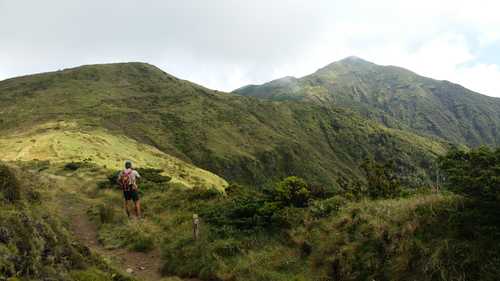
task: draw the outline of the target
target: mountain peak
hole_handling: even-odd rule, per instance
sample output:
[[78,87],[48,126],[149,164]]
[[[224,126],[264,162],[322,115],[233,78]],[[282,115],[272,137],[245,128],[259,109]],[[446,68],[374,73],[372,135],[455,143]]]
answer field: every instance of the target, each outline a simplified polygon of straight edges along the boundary
[[349,56],[345,58],[339,61],[343,62],[354,62],[365,61],[365,60],[359,57],[355,56]]
[[373,65],[375,64],[371,62],[359,57],[355,56],[350,56],[338,61],[333,63],[333,64],[337,64],[352,65]]
[[342,69],[355,69],[364,68],[368,67],[375,66],[375,64],[369,61],[368,61],[356,56],[350,56],[343,59],[329,64],[324,67],[319,69],[316,73],[320,72],[329,71],[327,72],[341,68]]

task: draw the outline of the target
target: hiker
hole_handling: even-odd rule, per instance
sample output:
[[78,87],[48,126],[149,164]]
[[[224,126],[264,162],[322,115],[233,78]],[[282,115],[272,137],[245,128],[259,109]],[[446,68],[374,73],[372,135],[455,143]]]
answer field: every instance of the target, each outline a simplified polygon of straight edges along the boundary
[[134,211],[137,218],[141,218],[140,202],[139,200],[137,180],[141,177],[137,171],[132,168],[132,162],[128,160],[125,163],[125,170],[121,171],[118,177],[118,182],[121,187],[123,191],[124,197],[124,207],[128,217],[130,218],[130,214],[128,205],[132,199],[134,203]]

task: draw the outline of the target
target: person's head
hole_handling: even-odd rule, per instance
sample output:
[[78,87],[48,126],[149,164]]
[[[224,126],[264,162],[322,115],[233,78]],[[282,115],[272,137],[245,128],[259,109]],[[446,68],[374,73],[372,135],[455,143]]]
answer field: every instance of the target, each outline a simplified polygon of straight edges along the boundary
[[125,161],[125,168],[128,169],[132,168],[132,162],[130,160],[126,160],[128,161]]

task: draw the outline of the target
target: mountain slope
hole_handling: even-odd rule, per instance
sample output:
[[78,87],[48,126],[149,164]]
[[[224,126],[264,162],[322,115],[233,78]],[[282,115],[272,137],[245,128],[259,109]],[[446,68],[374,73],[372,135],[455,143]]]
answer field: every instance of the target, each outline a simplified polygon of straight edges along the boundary
[[403,178],[418,184],[428,179],[429,161],[446,150],[446,144],[402,131],[386,128],[369,121],[350,111],[335,107],[327,108],[309,103],[288,101],[282,102],[273,102],[243,97],[211,90],[174,77],[151,65],[140,63],[124,63],[122,64],[90,65],[61,71],[11,79],[0,82],[0,133],[5,136],[11,135],[20,130],[28,130],[52,122],[64,121],[77,124],[78,130],[85,132],[103,129],[113,135],[122,135],[220,175],[229,180],[247,184],[260,184],[292,175],[302,176],[314,183],[332,187],[363,180],[363,173],[358,166],[368,157],[381,162],[392,160],[398,162],[398,172]]
[[251,85],[235,90],[236,94],[276,100],[301,100],[312,101],[319,104],[327,104],[351,108],[365,116],[378,121],[389,127],[403,129],[409,129],[420,134],[436,136],[455,143],[461,143],[475,146],[483,144],[500,145],[500,99],[489,97],[475,93],[460,86],[446,81],[439,81],[423,77],[404,69],[392,66],[380,66],[355,57],[350,57],[331,64],[312,74],[299,79],[291,77],[286,77],[261,85]]
[[36,127],[32,130],[17,132],[8,136],[0,137],[0,146],[2,161],[30,161],[35,159],[57,163],[82,162],[90,161],[101,166],[117,170],[122,168],[124,159],[132,160],[137,166],[161,169],[174,181],[188,187],[201,186],[209,188],[222,189],[228,185],[226,181],[214,174],[182,161],[146,144],[142,144],[124,136],[114,135],[103,129],[86,130],[79,127],[77,123],[55,122]]

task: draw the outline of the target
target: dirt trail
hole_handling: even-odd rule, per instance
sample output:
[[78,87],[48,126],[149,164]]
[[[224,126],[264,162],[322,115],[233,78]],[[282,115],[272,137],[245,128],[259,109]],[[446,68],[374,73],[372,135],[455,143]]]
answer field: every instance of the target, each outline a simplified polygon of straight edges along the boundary
[[47,176],[56,182],[60,190],[56,196],[60,210],[64,218],[68,220],[70,229],[75,238],[88,247],[94,252],[110,260],[114,266],[126,273],[130,269],[134,270],[131,275],[140,280],[147,281],[170,280],[199,281],[198,279],[185,279],[175,278],[169,279],[160,275],[161,263],[159,249],[156,248],[147,253],[130,251],[126,249],[105,249],[98,240],[98,230],[94,222],[91,221],[87,213],[90,204],[74,194],[80,191],[77,189],[82,186],[82,183],[62,176],[49,175]]
[[90,221],[85,211],[87,206],[80,204],[74,204],[71,206],[67,206],[66,215],[68,215],[70,223],[70,229],[76,238],[93,251],[105,257],[107,257],[119,268],[126,272],[127,269],[132,269],[133,271],[132,275],[137,276],[140,280],[151,281],[160,280],[162,277],[160,273],[161,264],[159,250],[155,249],[148,253],[135,252],[124,249],[106,249],[99,243],[97,235],[97,229],[94,223]]

